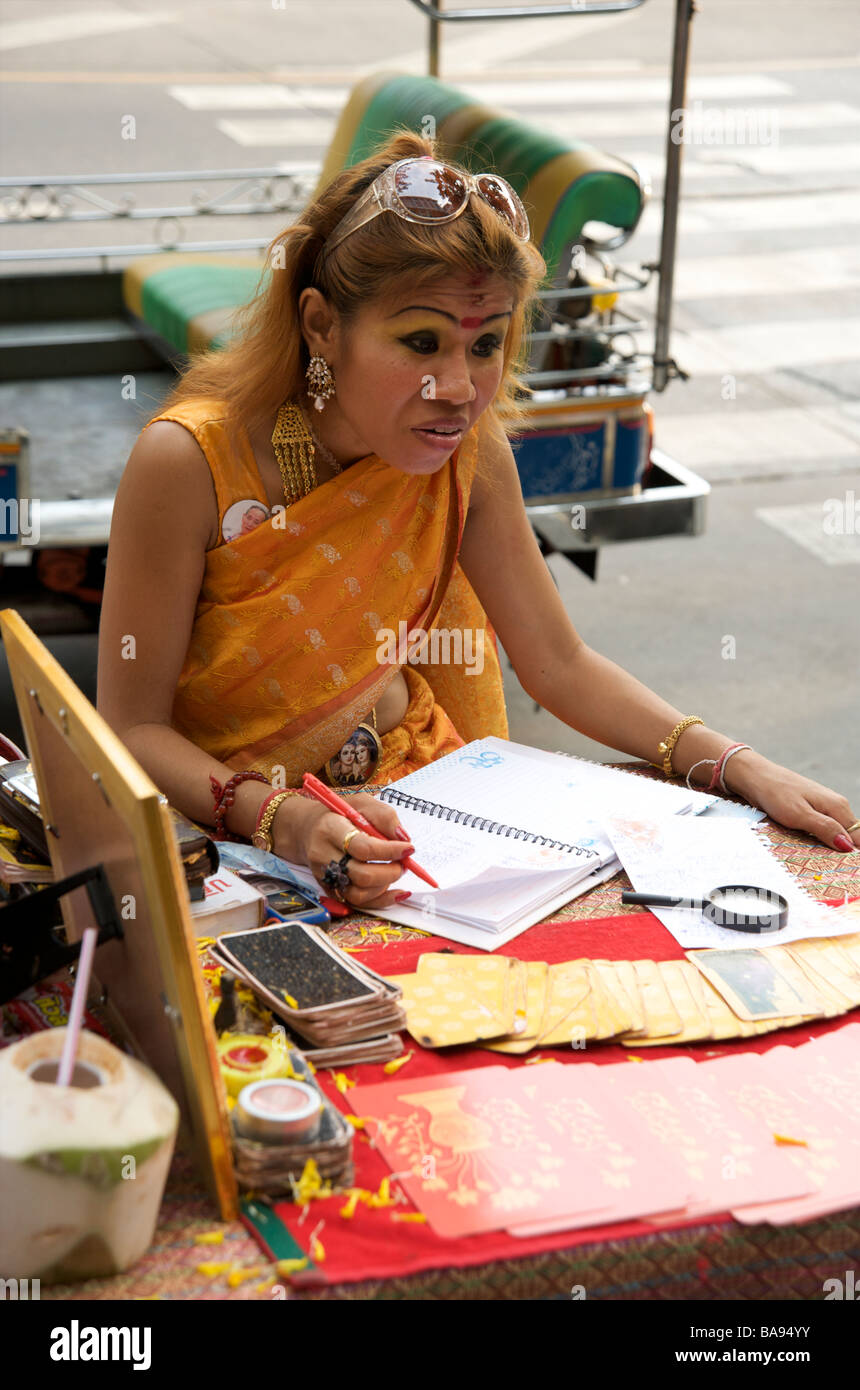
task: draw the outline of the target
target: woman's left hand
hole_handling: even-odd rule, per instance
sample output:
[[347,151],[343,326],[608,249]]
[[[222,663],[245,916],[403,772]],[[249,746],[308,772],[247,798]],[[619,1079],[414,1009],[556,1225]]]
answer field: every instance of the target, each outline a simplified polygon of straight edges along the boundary
[[826,845],[845,852],[860,848],[860,826],[849,833],[847,827],[858,819],[845,797],[812,780],[757,755],[750,756],[741,751],[726,765],[725,782],[728,790],[742,796],[786,828],[800,830],[816,838]]

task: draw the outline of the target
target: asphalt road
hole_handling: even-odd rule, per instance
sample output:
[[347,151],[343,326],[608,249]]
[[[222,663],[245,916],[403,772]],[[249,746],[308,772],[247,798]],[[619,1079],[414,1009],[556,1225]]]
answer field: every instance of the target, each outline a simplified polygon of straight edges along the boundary
[[[860,801],[860,736],[858,732],[860,508],[860,30],[855,0],[705,0],[694,24],[690,96],[700,123],[685,151],[673,353],[691,376],[655,399],[657,443],[713,483],[706,535],[604,547],[596,584],[562,561],[550,562],[572,619],[585,639],[683,710],[701,714],[710,725]],[[407,0],[288,0],[283,10],[269,0],[102,0],[98,7],[73,0],[7,0],[0,4],[2,158],[4,175],[250,167],[321,159],[346,91],[358,74],[381,67],[423,72],[426,22]],[[541,123],[651,166],[656,197],[621,258],[634,265],[653,259],[658,243],[672,3],[651,0],[629,15],[448,26],[443,35],[442,76]],[[0,420],[30,425],[43,496],[104,493],[115,487],[140,417],[105,380],[93,449],[91,420],[75,416],[74,381],[24,397],[11,383],[0,386]],[[608,751],[533,708],[512,677],[509,687],[512,738],[605,759]],[[7,248],[82,245],[104,235],[106,224],[31,229],[6,223],[0,241]],[[75,437],[75,449],[59,445],[61,425]],[[233,236],[239,219],[224,219],[217,232]],[[257,235],[277,231],[260,218]],[[122,138],[131,115],[136,138]]]

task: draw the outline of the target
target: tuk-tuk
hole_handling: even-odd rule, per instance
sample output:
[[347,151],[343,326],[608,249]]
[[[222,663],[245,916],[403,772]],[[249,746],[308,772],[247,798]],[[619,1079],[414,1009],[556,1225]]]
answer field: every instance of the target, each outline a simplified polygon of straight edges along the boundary
[[[146,173],[3,177],[2,221],[33,232],[62,223],[150,223],[152,238],[123,244],[107,237],[89,246],[0,249],[7,326],[0,344],[0,373],[15,383],[24,416],[49,382],[78,379],[64,419],[70,436],[54,440],[58,456],[68,452],[77,425],[104,409],[106,375],[119,382],[121,399],[132,399],[140,372],[161,372],[165,388],[195,350],[227,340],[235,311],[255,293],[269,237],[259,236],[259,218],[274,214],[288,222],[337,170],[361,159],[395,126],[407,122],[436,137],[440,152],[471,169],[495,168],[521,193],[550,274],[528,342],[527,427],[512,439],[527,511],[544,554],[562,553],[594,581],[601,546],[654,536],[701,534],[709,484],[655,447],[651,395],[680,373],[668,351],[682,144],[671,139],[672,113],[684,108],[692,0],[676,0],[661,247],[657,263],[624,267],[615,256],[634,234],[650,192],[646,173],[631,164],[578,141],[563,141],[442,81],[438,75],[441,26],[566,14],[613,13],[637,8],[647,0],[496,5],[478,9],[430,0],[410,0],[428,19],[428,76],[381,71],[359,79],[348,98],[322,166],[304,163],[206,171],[165,170]],[[77,497],[33,500],[30,479],[29,437],[14,409],[0,425],[0,552],[4,606],[16,607],[39,635],[97,632],[113,495],[90,496],[86,473]],[[648,325],[628,304],[657,274],[659,281],[653,348],[645,352],[638,343]],[[207,234],[222,216],[247,222],[248,235],[225,240]],[[94,693],[95,656],[90,680],[75,672],[86,694]],[[87,433],[89,450],[98,450],[98,431]],[[109,457],[107,473],[124,461]]]

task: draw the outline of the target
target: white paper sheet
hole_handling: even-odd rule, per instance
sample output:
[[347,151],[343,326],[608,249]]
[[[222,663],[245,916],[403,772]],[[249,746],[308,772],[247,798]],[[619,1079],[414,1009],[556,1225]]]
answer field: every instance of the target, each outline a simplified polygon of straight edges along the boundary
[[733,818],[614,816],[607,817],[606,830],[635,890],[700,899],[719,885],[748,884],[782,894],[789,903],[788,923],[782,930],[754,935],[714,925],[690,907],[649,907],[684,948],[745,948],[783,943],[814,937],[847,934],[857,930],[857,924],[812,898],[801,884],[774,855],[759,829]]

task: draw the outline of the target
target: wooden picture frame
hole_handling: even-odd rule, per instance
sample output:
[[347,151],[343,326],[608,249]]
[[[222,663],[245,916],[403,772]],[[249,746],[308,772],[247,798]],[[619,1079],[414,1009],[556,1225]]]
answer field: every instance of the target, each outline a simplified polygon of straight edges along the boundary
[[[107,994],[108,1019],[140,1058],[150,1065],[176,1098],[182,1116],[181,1139],[191,1142],[197,1165],[225,1221],[238,1216],[238,1197],[227,1108],[190,911],[188,891],[166,798],[20,615],[7,608],[0,613],[0,629],[37,786],[52,866],[57,880],[101,862],[110,885],[124,936],[98,945],[92,974]],[[75,943],[95,921],[85,885],[60,899],[67,939]]]

